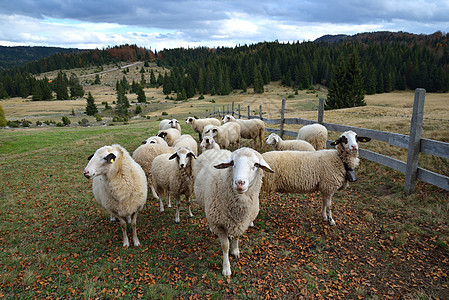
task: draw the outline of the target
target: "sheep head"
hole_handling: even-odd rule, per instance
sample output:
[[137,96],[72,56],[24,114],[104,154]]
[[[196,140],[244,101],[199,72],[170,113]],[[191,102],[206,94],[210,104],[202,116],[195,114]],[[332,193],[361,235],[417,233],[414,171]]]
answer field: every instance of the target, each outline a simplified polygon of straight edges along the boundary
[[231,115],[225,115],[222,120],[223,125],[224,124],[231,121],[235,120],[235,118]]
[[352,153],[358,153],[358,142],[368,142],[372,139],[368,137],[362,137],[358,136],[355,132],[351,131],[347,131],[340,135],[340,137],[330,144],[333,146],[337,146],[337,151],[338,149],[339,153],[345,152]]
[[257,176],[260,169],[267,172],[274,173],[274,172],[258,152],[250,148],[240,148],[232,153],[231,157],[219,164],[214,166],[215,168],[220,169],[224,169],[232,167],[233,179],[233,188],[237,193],[242,194],[246,192],[253,183]]
[[121,146],[115,145],[110,146],[105,146],[100,148],[92,155],[88,157],[89,162],[84,170],[84,176],[89,179],[90,179],[96,176],[102,175],[107,173],[110,168],[115,162],[116,160],[121,159],[122,155]]
[[189,147],[181,147],[176,150],[176,152],[172,154],[169,158],[171,160],[176,158],[178,162],[179,169],[183,169],[190,165],[192,159],[196,159],[195,155]]
[[215,142],[214,138],[211,136],[205,136],[200,144],[200,147],[203,151],[210,148]]
[[269,145],[273,145],[273,146],[277,144],[278,143],[279,143],[280,138],[277,134],[273,133],[272,133],[267,137],[266,142],[266,144]]

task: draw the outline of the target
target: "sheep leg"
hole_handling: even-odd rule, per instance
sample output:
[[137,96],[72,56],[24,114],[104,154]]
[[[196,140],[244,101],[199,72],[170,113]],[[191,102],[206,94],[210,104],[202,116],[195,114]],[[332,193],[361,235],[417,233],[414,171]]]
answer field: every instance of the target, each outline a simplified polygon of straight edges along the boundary
[[136,247],[140,246],[140,242],[137,236],[137,227],[136,222],[137,224],[137,218],[138,212],[136,212],[130,217],[132,218],[131,223],[132,231],[132,235],[134,246]]
[[129,247],[129,242],[127,234],[127,223],[124,217],[118,217],[122,231],[123,237],[123,247]]
[[172,207],[171,204],[171,199],[170,195],[171,197],[170,193],[166,193],[168,194],[168,207],[171,208]]
[[177,197],[173,197],[175,198],[176,208],[175,219],[175,223],[180,223],[180,196],[175,196]]
[[323,194],[322,198],[322,202],[323,216],[324,221],[328,221],[331,226],[337,225],[336,224],[332,217],[332,213],[331,209],[332,203],[332,195],[327,194]]
[[159,199],[159,198],[155,189],[153,185],[150,185],[150,188],[153,198],[158,199]]
[[193,216],[191,209],[191,205],[190,198],[191,197],[187,196],[186,197],[188,208],[188,213],[190,218],[194,217]]
[[231,247],[230,254],[233,256],[237,258],[239,258],[239,253],[240,255],[239,248],[239,242],[238,238],[231,239],[230,249]]
[[223,269],[222,273],[225,277],[230,276],[231,276],[231,271],[229,257],[229,240],[226,234],[223,230],[218,231],[218,236],[220,241],[223,254]]

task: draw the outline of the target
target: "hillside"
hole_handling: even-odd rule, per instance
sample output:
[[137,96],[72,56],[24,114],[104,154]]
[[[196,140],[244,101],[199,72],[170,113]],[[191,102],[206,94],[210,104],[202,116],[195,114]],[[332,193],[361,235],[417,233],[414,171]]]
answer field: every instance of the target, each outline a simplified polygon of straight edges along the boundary
[[40,46],[31,47],[29,46],[15,46],[11,47],[7,46],[0,46],[0,69],[6,69],[20,66],[32,61],[38,60],[42,58],[45,58],[57,53],[77,53],[81,51],[81,50],[73,48],[46,47]]

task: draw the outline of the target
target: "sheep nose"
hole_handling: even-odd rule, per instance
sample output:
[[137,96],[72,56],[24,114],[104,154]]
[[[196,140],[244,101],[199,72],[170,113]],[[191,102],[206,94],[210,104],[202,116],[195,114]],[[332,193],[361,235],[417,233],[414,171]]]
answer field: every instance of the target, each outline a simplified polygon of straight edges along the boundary
[[351,145],[351,149],[354,151],[358,149],[357,145]]
[[245,184],[247,183],[243,180],[240,179],[235,181],[235,185],[237,190],[240,191],[245,189]]
[[89,171],[84,170],[84,176],[89,179],[91,177],[89,173]]
[[185,164],[180,164],[180,167],[183,168],[185,167]]

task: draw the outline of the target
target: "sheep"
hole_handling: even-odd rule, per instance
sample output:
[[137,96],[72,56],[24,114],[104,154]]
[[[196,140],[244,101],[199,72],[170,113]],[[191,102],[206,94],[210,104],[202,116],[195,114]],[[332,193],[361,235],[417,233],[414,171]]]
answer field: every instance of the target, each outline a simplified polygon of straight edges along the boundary
[[232,144],[237,143],[238,147],[240,147],[241,140],[240,129],[240,125],[234,122],[230,122],[220,126],[214,126],[207,131],[206,134],[213,137],[217,144],[222,148],[228,148],[228,146]]
[[266,144],[271,145],[272,145],[273,149],[277,151],[287,150],[306,151],[315,151],[315,148],[309,143],[305,141],[301,140],[282,140],[280,136],[274,133],[271,133],[266,140]]
[[132,231],[132,238],[134,246],[140,245],[136,230],[137,216],[144,206],[147,199],[147,180],[144,172],[140,165],[133,160],[128,151],[118,144],[101,147],[89,158],[89,162],[84,170],[84,176],[89,179],[93,179],[92,187],[95,198],[112,217],[119,219],[123,235],[123,247],[129,247],[129,242],[127,232],[127,226],[126,219],[130,220]]
[[194,191],[197,200],[200,206],[204,209],[209,227],[218,237],[220,241],[223,254],[223,268],[222,273],[226,277],[231,276],[231,271],[229,259],[229,247],[231,255],[239,258],[238,238],[246,231],[250,224],[256,217],[259,211],[259,193],[262,182],[263,171],[272,172],[270,167],[258,152],[250,148],[240,148],[233,152],[231,156],[219,164],[210,164],[203,167],[195,180]]
[[206,132],[214,126],[217,126],[215,125],[210,124],[205,126],[204,127],[202,133],[202,137],[203,137],[207,135]]
[[323,219],[329,222],[332,226],[336,224],[332,217],[331,206],[332,197],[335,192],[346,187],[348,183],[356,180],[354,169],[359,165],[358,150],[358,142],[367,142],[371,139],[367,137],[360,137],[352,131],[346,131],[338,139],[331,143],[337,149],[327,149],[316,151],[303,152],[301,151],[276,151],[266,152],[262,155],[265,160],[273,169],[277,174],[274,176],[269,174],[263,178],[262,193],[276,192],[285,193],[304,193],[320,191],[322,195],[322,211]]
[[209,125],[211,125],[220,126],[221,124],[219,120],[214,118],[211,118],[197,119],[193,117],[188,117],[186,120],[186,124],[190,124],[192,129],[199,134],[199,140],[202,140],[202,134],[204,126]]
[[265,129],[265,124],[262,120],[258,119],[254,119],[246,120],[237,119],[231,115],[224,115],[222,122],[225,124],[229,122],[235,122],[239,124],[241,128],[240,134],[242,138],[249,139],[253,140],[254,149],[256,147],[257,139],[258,137],[262,148],[263,142],[263,137]]
[[159,144],[168,147],[168,145],[166,141],[162,138],[157,136],[151,136],[146,140],[141,143],[144,144]]
[[195,178],[199,173],[204,165],[218,163],[227,158],[231,156],[232,152],[228,150],[224,149],[220,149],[216,143],[215,143],[213,137],[205,136],[202,143],[208,140],[212,141],[211,144],[216,146],[214,148],[208,149],[203,148],[203,152],[197,158],[193,169],[193,173]]
[[194,138],[190,135],[188,134],[184,134],[174,141],[173,146],[176,149],[183,146],[186,147],[190,147],[193,152],[197,157],[198,153],[198,144]]
[[[153,183],[151,173],[151,168],[154,158],[161,154],[168,153],[173,153],[176,149],[172,147],[168,147],[167,145],[148,143],[146,143],[141,145],[134,151],[132,156],[135,161],[141,166],[144,171],[147,178],[147,184],[151,191],[153,198],[159,199],[157,194],[153,187]],[[168,195],[168,207],[171,207],[170,197]],[[163,204],[161,198],[160,201],[161,211],[163,211]],[[162,140],[164,143],[166,142]],[[160,137],[157,138],[161,139]]]
[[162,138],[167,142],[168,146],[173,146],[174,141],[181,136],[181,134],[179,130],[172,128],[168,128],[170,129],[160,130],[157,135],[158,136]]
[[200,144],[200,148],[201,148],[203,152],[207,150],[212,150],[210,149],[218,150],[220,149],[219,145],[215,142],[214,138],[210,136],[204,136]]
[[304,140],[308,142],[317,150],[327,149],[326,148],[326,144],[328,137],[328,133],[327,129],[323,125],[317,123],[313,124],[307,125],[299,129],[296,140]]
[[154,189],[159,193],[166,190],[176,200],[176,209],[175,222],[180,223],[180,199],[181,195],[185,195],[186,201],[188,204],[188,211],[189,217],[193,217],[190,205],[190,197],[193,193],[193,184],[194,180],[192,171],[194,163],[195,155],[189,147],[179,147],[174,153],[162,154],[157,157],[153,160],[151,171]]
[[159,126],[159,130],[163,130],[171,128],[177,129],[180,133],[181,132],[181,128],[178,120],[177,119],[173,119],[169,120],[170,119],[165,119],[161,121],[160,120]]

